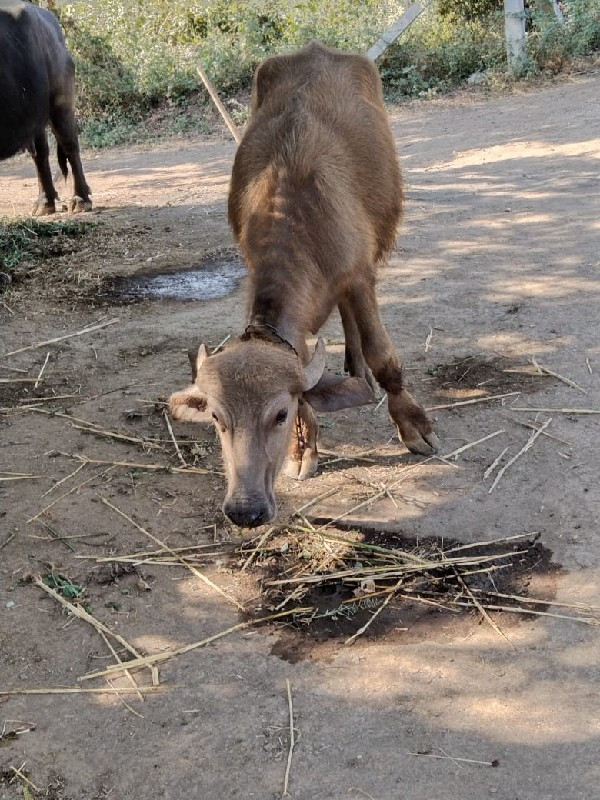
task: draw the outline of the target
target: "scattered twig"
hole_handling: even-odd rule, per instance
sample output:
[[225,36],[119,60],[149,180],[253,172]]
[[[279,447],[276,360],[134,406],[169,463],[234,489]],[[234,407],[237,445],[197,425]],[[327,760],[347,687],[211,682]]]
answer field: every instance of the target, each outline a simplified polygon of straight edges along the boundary
[[552,418],[549,419],[541,425],[541,427],[533,431],[525,445],[499,470],[493,483],[488,491],[488,494],[493,491],[509,467],[515,463],[517,459],[531,448],[535,441],[552,421]]
[[509,447],[507,445],[501,452],[492,463],[485,471],[483,477],[484,480],[488,478],[489,476],[495,469],[501,461],[507,451],[508,451]]
[[[117,662],[117,663],[122,664],[123,662],[118,653],[112,645],[105,633],[101,629],[97,629],[111,653]],[[137,684],[131,673],[128,669],[124,669],[124,674],[131,686],[137,690]],[[141,702],[144,702],[144,698],[141,692],[137,691],[138,697]]]
[[319,454],[329,457],[333,457],[331,461],[325,462],[326,465],[330,465],[342,461],[360,461],[372,464],[377,463],[374,459],[359,455],[342,454],[336,451],[328,450],[330,449],[319,448]]
[[188,466],[182,454],[178,443],[175,437],[171,423],[168,410],[164,408],[163,414],[167,428],[175,448],[175,450],[179,460],[183,467],[187,467]]
[[141,470],[171,472],[181,474],[220,474],[215,471],[199,467],[173,467],[169,465],[146,464],[134,462],[102,460],[89,458],[83,455],[63,453],[67,457],[88,464],[105,465],[109,465],[113,467],[126,467]]
[[10,764],[9,769],[21,780],[28,786],[32,788],[35,792],[41,792],[42,790],[38,787],[29,779],[22,773],[21,768],[17,768]]
[[34,479],[38,479],[47,477],[43,475],[25,474],[19,475],[1,474],[0,477],[0,482],[6,482],[24,480]]
[[482,547],[488,547],[513,541],[517,539],[529,538],[536,541],[539,536],[539,532],[533,531],[486,541],[479,541],[461,545],[445,550],[444,551],[444,556],[453,553],[470,549]]
[[[128,703],[120,693],[117,696],[119,700],[125,708],[140,719],[144,719],[144,716],[141,714]],[[111,688],[114,688],[114,684],[107,678],[107,682]],[[142,701],[144,700],[143,695],[139,692],[139,696]],[[131,678],[130,673],[126,673],[130,676]],[[130,679],[133,680],[133,678]]]
[[389,496],[390,491],[406,478],[408,474],[432,461],[436,456],[431,456],[416,464],[410,466],[404,467],[399,478],[398,478],[389,485],[385,486],[375,494],[343,513],[321,525],[318,530],[321,531],[360,509],[385,496]]
[[[19,720],[5,720],[3,724],[2,729],[0,732],[0,743],[3,740],[15,739],[24,734],[30,732],[35,731],[37,726],[33,723],[23,723]],[[19,724],[22,726],[13,728],[7,730],[7,723]]]
[[433,328],[430,328],[429,334],[427,336],[425,342],[425,347],[424,345],[425,352],[428,352],[430,348],[433,335]]
[[458,757],[454,757],[446,754],[442,755],[420,752],[408,752],[408,755],[455,761],[455,762],[470,763],[493,767],[498,767],[500,762],[496,759],[490,762]]
[[241,611],[245,611],[245,607],[235,598],[229,595],[222,589],[199,570],[192,564],[151,533],[136,522],[124,512],[111,503],[106,497],[99,496],[102,503],[124,518],[138,530],[147,536],[172,556],[204,583],[216,591],[229,602],[236,606]]
[[119,318],[115,318],[98,324],[92,324],[87,326],[79,331],[32,344],[3,354],[2,358],[9,357],[27,351],[40,348],[48,345],[57,343],[63,340],[84,335],[104,328],[119,322]]
[[14,533],[8,535],[6,539],[1,543],[0,544],[0,550],[1,550],[9,544],[16,536],[16,532],[12,532]]
[[[554,435],[544,430],[542,432],[544,436],[559,442],[568,446],[572,446],[572,442],[570,442]],[[539,426],[531,422],[518,420],[515,420],[516,423],[533,430],[539,430]]]
[[491,617],[484,607],[475,596],[457,568],[453,568],[454,573],[464,591],[484,618],[497,634],[504,638],[515,650],[516,647]]
[[103,429],[97,426],[89,424],[83,425],[72,423],[72,427],[79,430],[99,436],[141,445],[149,449],[163,450],[160,444],[151,440],[145,439],[138,437],[134,437],[114,431]]
[[354,644],[357,638],[361,636],[375,620],[393,598],[395,593],[400,587],[404,579],[405,578],[400,578],[394,587],[388,592],[387,596],[381,605],[377,607],[377,608],[364,625],[359,628],[356,632],[345,640],[344,644],[348,646]]
[[244,572],[251,564],[256,556],[268,539],[275,529],[275,527],[271,527],[262,535],[258,543],[254,549],[253,549],[241,568],[241,572]]
[[[115,561],[134,561],[150,557],[164,555],[166,551],[162,547],[160,550],[142,551],[129,554],[124,554],[117,556],[77,556],[77,558],[87,559],[92,557],[98,563],[107,563]],[[202,550],[222,545],[216,542],[207,544],[199,544],[172,548],[172,552],[181,554],[185,552]],[[209,556],[220,555],[226,554],[220,552],[216,553],[213,551],[205,555]],[[205,530],[214,526],[207,526],[204,528],[198,530]],[[86,535],[80,535],[83,539]]]
[[42,397],[20,398],[19,397],[18,402],[24,404],[19,408],[13,409],[18,412],[28,411],[32,408],[39,406],[43,404],[68,399],[76,398],[82,402],[87,402],[93,398],[83,396],[78,392],[73,393],[58,395],[51,395]]
[[288,755],[284,779],[284,783],[282,797],[289,796],[288,789],[289,776],[292,762],[293,752],[295,745],[295,733],[293,711],[293,705],[290,681],[286,679],[289,715],[289,732],[290,738]]
[[375,413],[381,406],[384,402],[387,397],[387,393],[384,392],[382,396],[378,402],[372,409],[372,413]]
[[42,494],[42,498],[46,496],[52,492],[61,485],[76,475],[86,466],[85,462],[79,465],[74,471],[69,474],[53,484],[47,491]]
[[27,369],[19,368],[17,368],[12,366],[0,364],[0,369],[2,369],[10,371],[25,374],[29,373]]
[[467,450],[481,443],[497,436],[504,433],[504,429],[500,429],[475,441],[458,448],[443,457],[443,458],[447,459],[454,458],[456,461],[457,456]]
[[4,384],[27,383],[36,383],[37,379],[32,377],[26,377],[22,378],[18,377],[12,378],[6,378],[2,377],[0,380],[0,384]]
[[168,651],[154,654],[126,662],[122,665],[113,665],[103,670],[85,674],[78,679],[82,681],[122,672],[124,668],[133,669],[157,664],[207,645],[217,640],[240,630],[288,616],[297,615],[302,615],[314,612],[313,607],[300,607],[280,612],[256,619],[243,622],[193,643]]
[[27,520],[27,523],[31,523],[47,512],[51,508],[63,499],[94,480],[103,476],[115,468],[112,466],[107,469],[95,474],[81,483],[76,485],[53,501],[36,514]]
[[[33,582],[40,588],[66,608],[68,609],[71,614],[94,627],[98,631],[112,637],[128,651],[135,659],[139,659],[143,658],[139,652],[120,635],[102,623],[82,608],[71,603],[58,592],[45,584],[39,575],[32,578]],[[127,671],[129,662],[126,662],[123,667],[123,671]]]
[[38,408],[32,405],[29,410],[51,417],[58,417],[68,420],[75,429],[81,430],[106,437],[125,441],[137,444],[141,444],[150,448],[163,449],[157,441],[129,436],[121,433],[104,429],[92,422],[66,413]]
[[531,362],[541,374],[545,374],[555,378],[567,385],[587,395],[587,391],[580,386],[575,382],[567,377],[563,376],[544,365],[539,364],[534,356],[530,358]]
[[323,500],[327,498],[333,494],[339,492],[339,487],[336,486],[324,492],[320,495],[308,501],[295,511],[293,512],[292,516],[298,515],[310,507]]
[[220,351],[229,340],[231,338],[231,334],[229,334],[212,350],[211,355],[214,355]]
[[[589,617],[560,614],[533,609],[527,609],[517,606],[508,606],[486,603],[482,604],[486,609],[538,616],[545,616],[573,621],[593,626],[600,626],[600,619],[592,616]],[[472,603],[455,599],[451,599],[446,602],[456,605],[468,607],[472,608]]]
[[544,599],[501,593],[494,591],[479,589],[472,589],[479,594],[513,600],[527,604],[551,606],[555,606],[565,608],[570,608],[578,611],[587,613],[600,612],[600,607],[584,603],[566,603]]
[[38,374],[33,388],[36,389],[38,386],[42,378],[43,373],[48,363],[50,356],[50,351],[48,351],[44,362]]
[[65,541],[64,537],[57,532],[49,523],[42,519],[38,519],[39,524],[47,531],[54,540],[59,541],[68,549],[72,552],[75,552],[75,550],[69,542]]
[[[158,693],[166,690],[165,685],[148,685],[150,686],[122,687],[64,687],[42,688],[21,688],[10,690],[0,690],[0,696],[30,695],[75,694],[85,693],[110,694],[128,694],[140,692],[147,693]],[[171,688],[179,688],[177,687],[168,687]]]
[[446,409],[451,409],[457,407],[491,401],[521,394],[522,393],[516,391],[503,394],[493,395],[482,397],[446,404],[437,405],[432,407],[424,409],[428,412]]
[[590,362],[589,358],[586,358],[586,365],[590,375],[594,373],[593,372]]
[[600,414],[600,409],[570,408],[542,407],[523,407],[509,406],[510,411],[534,413],[551,413],[574,414],[589,414],[591,415]]

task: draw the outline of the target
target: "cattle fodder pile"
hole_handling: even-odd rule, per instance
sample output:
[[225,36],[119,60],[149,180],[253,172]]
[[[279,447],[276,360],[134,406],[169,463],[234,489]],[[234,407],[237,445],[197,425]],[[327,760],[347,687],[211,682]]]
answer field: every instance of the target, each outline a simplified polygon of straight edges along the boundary
[[[238,550],[242,570],[251,569],[259,575],[262,593],[256,615],[289,611],[293,628],[317,639],[337,637],[350,644],[364,634],[379,636],[391,631],[407,631],[415,625],[434,624],[436,619],[463,612],[475,612],[501,636],[498,611],[521,615],[567,616],[592,624],[599,622],[589,615],[591,609],[575,604],[562,604],[552,600],[553,577],[561,568],[552,563],[550,551],[541,545],[536,535],[523,534],[493,541],[466,544],[432,537],[419,539],[372,529],[344,531],[325,527],[317,528],[309,523],[277,531],[272,529],[258,539],[243,544]],[[544,598],[529,596],[535,585],[535,592],[544,591]]]

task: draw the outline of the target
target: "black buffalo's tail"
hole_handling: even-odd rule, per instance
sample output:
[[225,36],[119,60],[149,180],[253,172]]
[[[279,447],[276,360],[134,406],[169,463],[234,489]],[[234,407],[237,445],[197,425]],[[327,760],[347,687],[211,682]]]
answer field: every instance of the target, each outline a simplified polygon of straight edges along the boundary
[[66,155],[60,143],[57,142],[57,158],[59,167],[65,181],[67,180],[68,174],[68,164]]

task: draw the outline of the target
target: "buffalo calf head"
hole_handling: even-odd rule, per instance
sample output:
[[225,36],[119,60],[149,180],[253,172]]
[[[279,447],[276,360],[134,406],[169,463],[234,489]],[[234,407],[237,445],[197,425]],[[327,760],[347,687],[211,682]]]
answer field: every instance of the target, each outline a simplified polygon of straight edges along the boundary
[[365,404],[373,399],[366,381],[324,374],[325,346],[320,338],[311,361],[305,366],[291,349],[259,340],[235,342],[222,352],[209,356],[205,346],[201,345],[193,364],[193,384],[171,395],[169,405],[172,418],[183,421],[204,422],[213,421],[220,438],[228,485],[223,511],[236,526],[253,527],[273,521],[277,512],[273,485],[286,456],[295,427],[299,399],[303,397],[317,411],[332,411],[341,408]]

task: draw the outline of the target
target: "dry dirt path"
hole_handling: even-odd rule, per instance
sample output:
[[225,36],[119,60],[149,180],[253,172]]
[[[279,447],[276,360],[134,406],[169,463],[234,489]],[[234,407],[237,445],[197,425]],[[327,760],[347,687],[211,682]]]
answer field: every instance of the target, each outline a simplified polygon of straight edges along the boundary
[[[600,358],[598,296],[600,289],[600,79],[596,74],[534,93],[416,107],[394,114],[393,124],[408,186],[407,216],[379,289],[384,319],[405,361],[409,385],[427,406],[523,389],[520,396],[433,412],[446,453],[497,431],[503,432],[458,456],[455,466],[434,460],[411,472],[393,495],[364,508],[360,520],[415,536],[452,537],[468,543],[537,530],[562,571],[536,577],[531,590],[553,594],[559,602],[600,604],[599,415],[514,411],[515,407],[599,409]],[[598,693],[599,629],[557,618],[496,618],[512,644],[472,616],[457,624],[434,611],[417,629],[304,651],[281,647],[281,629],[240,632],[163,665],[164,694],[125,698],[135,714],[115,696],[0,696],[0,727],[32,722],[36,729],[0,743],[0,768],[20,767],[53,799],[200,797],[270,800],[281,795],[288,739],[287,677],[292,684],[298,740],[291,769],[290,794],[299,800],[362,798],[393,800],[592,800],[598,796],[600,728]],[[102,495],[172,547],[235,537],[219,511],[224,486],[221,475],[152,474],[134,468],[87,466],[49,495],[42,495],[77,466],[61,452],[102,460],[178,465],[162,416],[151,403],[188,381],[186,347],[202,338],[211,346],[241,329],[244,311],[244,280],[227,297],[203,303],[166,300],[124,305],[93,294],[95,279],[186,268],[232,245],[226,222],[226,190],[234,146],[220,141],[184,141],[84,155],[100,226],[73,251],[49,260],[30,291],[8,296],[0,309],[1,353],[78,330],[107,314],[118,324],[51,346],[0,359],[0,378],[38,374],[49,351],[42,394],[76,395],[50,406],[112,431],[159,440],[153,448],[83,432],[68,419],[20,409],[33,390],[0,383],[0,470],[43,476],[0,485],[0,688],[74,686],[78,676],[111,662],[105,643],[89,625],[63,616],[54,601],[22,578],[52,569],[87,587],[92,612],[145,653],[200,640],[239,622],[237,609],[182,567],[150,566],[143,570],[150,592],[132,575],[113,578],[81,556],[138,551],[153,543],[97,499]],[[344,412],[328,418],[321,436],[325,449],[354,453],[373,448],[372,462],[337,462],[304,485],[281,479],[282,517],[330,488],[337,493],[310,511],[316,516],[342,514],[376,491],[367,484],[391,483],[406,465],[419,463],[395,441],[383,407]],[[35,191],[32,167],[22,159],[0,164],[0,214],[27,213]],[[546,432],[509,470],[491,494],[483,473],[505,447],[514,456],[532,432],[520,423],[553,418]],[[210,578],[243,603],[258,592],[251,575],[243,578],[225,562],[205,568]],[[219,473],[212,432],[177,426],[176,435],[200,440],[185,447],[186,457]],[[531,379],[517,372],[533,358],[577,383],[586,394],[551,377]],[[333,319],[325,330],[332,369],[342,365],[341,325]],[[408,755],[417,751],[492,762],[499,767]],[[0,799],[23,796],[8,772],[0,781]],[[90,477],[89,483],[59,500],[39,521],[27,521],[53,500]]]

